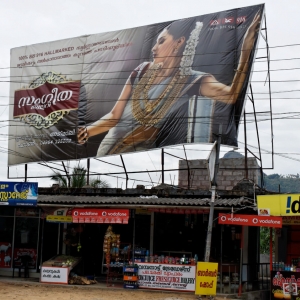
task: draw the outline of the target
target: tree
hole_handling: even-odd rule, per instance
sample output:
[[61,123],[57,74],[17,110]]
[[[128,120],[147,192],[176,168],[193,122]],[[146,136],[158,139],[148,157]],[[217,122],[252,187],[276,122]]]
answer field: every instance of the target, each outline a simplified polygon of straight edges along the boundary
[[[70,187],[73,188],[81,188],[86,185],[87,185],[87,179],[86,175],[87,173],[87,169],[79,164],[75,167],[74,167],[70,176]],[[68,187],[68,179],[67,175],[63,175],[59,172],[54,172],[54,173],[50,179],[56,182],[62,187]],[[110,187],[109,183],[104,180],[101,180],[99,176],[96,178],[91,178],[90,183],[91,186],[97,188],[108,188]]]
[[[263,254],[269,254],[270,252],[270,228],[268,227],[260,227],[260,253]],[[272,230],[272,247],[274,253],[274,241],[275,237],[274,230]]]
[[292,174],[284,175],[276,174],[272,174],[268,175],[264,174],[264,176],[265,188],[269,191],[285,193],[299,193],[300,191],[300,183],[299,174],[294,175]]
[[107,181],[103,180],[100,179],[100,176],[97,176],[97,177],[90,180],[90,185],[95,188],[110,188],[110,184]]

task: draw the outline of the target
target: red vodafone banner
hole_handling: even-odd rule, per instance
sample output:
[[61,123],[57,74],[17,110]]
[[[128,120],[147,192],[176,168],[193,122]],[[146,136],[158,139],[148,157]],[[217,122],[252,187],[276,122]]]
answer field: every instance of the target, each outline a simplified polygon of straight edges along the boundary
[[219,214],[218,223],[221,224],[241,225],[248,226],[272,227],[280,228],[282,228],[282,217],[265,216],[249,215],[227,214]]
[[127,209],[97,209],[82,208],[78,209],[73,209],[72,212],[73,222],[76,223],[97,223],[118,224],[128,224],[129,214],[129,210]]

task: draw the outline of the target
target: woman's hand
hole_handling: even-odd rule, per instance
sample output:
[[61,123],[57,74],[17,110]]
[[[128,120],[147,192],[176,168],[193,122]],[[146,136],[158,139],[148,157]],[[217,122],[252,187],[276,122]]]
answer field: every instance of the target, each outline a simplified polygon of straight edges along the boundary
[[[253,46],[254,41],[257,33],[259,30],[259,28],[261,20],[261,13],[259,10],[254,17],[253,21],[252,22],[248,28],[246,32],[244,37],[244,41],[243,45],[242,50],[243,51],[251,51]],[[242,53],[243,56],[243,52]]]
[[256,14],[252,22],[246,31],[243,43],[241,50],[241,53],[237,69],[231,85],[227,86],[219,82],[212,76],[207,76],[202,79],[202,81],[199,93],[204,96],[223,102],[227,104],[234,104],[237,100],[244,83],[247,73],[249,66],[249,61],[251,52],[253,49],[255,39],[258,31],[261,18],[261,13],[259,10]]
[[77,140],[79,144],[85,144],[87,141],[89,137],[88,131],[87,127],[83,126],[85,127],[79,127],[78,130],[77,136]]

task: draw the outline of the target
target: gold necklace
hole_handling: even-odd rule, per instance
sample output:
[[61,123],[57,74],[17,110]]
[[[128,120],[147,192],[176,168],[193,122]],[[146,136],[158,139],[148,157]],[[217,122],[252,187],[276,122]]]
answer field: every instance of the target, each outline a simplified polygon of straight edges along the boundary
[[[132,101],[132,112],[134,117],[140,124],[145,125],[154,125],[158,123],[161,118],[165,115],[167,111],[172,105],[174,103],[187,80],[187,76],[180,76],[180,72],[177,71],[164,90],[157,99],[153,101],[149,101],[148,97],[148,93],[159,71],[160,67],[155,65],[148,69],[136,86],[133,92],[131,97]],[[161,102],[167,95],[168,97],[162,105],[161,108],[157,109],[153,114],[153,112]],[[141,99],[144,105],[144,108],[141,107]]]

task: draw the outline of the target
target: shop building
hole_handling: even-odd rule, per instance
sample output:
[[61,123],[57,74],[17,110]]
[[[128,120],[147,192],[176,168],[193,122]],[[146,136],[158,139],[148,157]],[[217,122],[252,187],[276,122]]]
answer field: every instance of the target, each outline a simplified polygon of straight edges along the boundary
[[[105,255],[103,249],[103,240],[108,227],[111,224],[114,232],[120,236],[120,251],[130,245],[136,249],[134,259],[131,254],[123,255],[123,260],[143,263],[146,256],[170,257],[176,259],[184,257],[194,259],[196,254],[199,260],[203,260],[207,230],[210,201],[209,191],[198,190],[188,191],[181,189],[167,188],[149,189],[108,189],[104,190],[91,188],[73,189],[54,188],[39,188],[38,208],[0,207],[1,231],[3,241],[0,245],[3,249],[7,246],[13,254],[21,248],[26,252],[34,253],[35,263],[31,262],[29,270],[29,276],[40,277],[40,268],[44,262],[58,255],[66,255],[79,256],[82,262],[75,271],[85,276],[101,277],[106,276]],[[251,282],[254,273],[250,266],[258,263],[258,228],[245,227],[244,231],[238,226],[219,225],[217,221],[219,213],[231,214],[232,212],[253,213],[255,202],[249,192],[253,186],[253,182],[244,181],[240,183],[241,190],[237,187],[226,195],[217,198],[215,204],[215,218],[212,236],[211,261],[219,262],[219,292],[230,293],[238,293],[240,271],[245,269],[244,280]],[[129,210],[129,218],[126,222],[110,224],[87,221],[75,222],[70,218],[74,209],[90,211],[104,209]],[[13,272],[13,261],[17,255],[11,255],[11,261],[0,269],[1,275],[11,276]],[[74,247],[66,243],[67,236],[74,230]],[[1,251],[1,259],[5,257],[8,252]],[[19,272],[17,267],[14,272]]]

